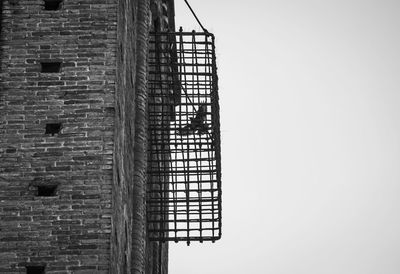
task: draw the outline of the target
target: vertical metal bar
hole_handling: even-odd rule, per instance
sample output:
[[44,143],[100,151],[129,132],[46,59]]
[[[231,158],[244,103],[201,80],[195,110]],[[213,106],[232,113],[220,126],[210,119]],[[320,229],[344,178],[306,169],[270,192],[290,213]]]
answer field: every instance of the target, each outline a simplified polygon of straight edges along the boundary
[[[179,75],[173,72],[178,72],[176,67],[177,65],[177,51],[176,38],[175,34],[168,33],[167,35],[168,39],[169,51],[170,56],[169,61],[169,65],[170,73],[169,77],[171,78],[172,84],[171,86],[172,92],[171,120],[176,118],[175,106],[179,103],[178,98],[180,102],[180,96],[178,97],[179,91],[178,93],[177,81],[180,82],[175,78]],[[172,190],[172,193],[168,192],[168,196],[172,194],[173,218],[173,225],[174,237],[177,238],[177,228],[176,224],[177,214],[177,183],[178,181],[176,172],[170,172],[170,182]],[[175,148],[173,152],[171,150],[170,160],[170,171],[177,168],[176,161],[173,160],[177,158],[177,153],[176,134],[170,134],[170,139],[176,144],[173,144],[174,148]],[[168,215],[170,208],[170,201],[168,207]],[[174,123],[175,127],[174,129],[176,133],[176,123]]]
[[168,175],[168,134],[166,134],[166,131],[168,123],[168,113],[169,111],[167,107],[169,103],[165,93],[169,91],[165,87],[166,76],[165,71],[165,54],[164,49],[165,37],[163,34],[160,38],[160,45],[161,49],[160,60],[160,67],[161,73],[160,77],[161,79],[160,88],[161,118],[161,130],[160,128],[161,134],[160,138],[161,140],[161,155],[160,155],[162,163],[162,177],[161,192],[162,202],[161,206],[162,226],[162,238],[164,242],[166,236],[168,221],[166,214],[165,216],[168,195],[165,190],[168,190],[168,182],[169,184]]
[[[199,166],[199,160],[201,157],[201,136],[199,137],[200,141],[197,141],[196,134],[194,134],[195,161],[196,165],[197,185],[198,200],[199,216],[199,228],[200,242],[202,242],[202,199],[201,191],[202,179],[202,175],[201,166]],[[195,32],[193,30],[192,35],[192,64],[194,65],[196,80],[197,93],[197,97],[198,111],[202,108],[201,96],[201,91],[199,75],[199,69],[198,65],[199,65],[197,52]],[[197,151],[197,143],[200,142],[199,147],[199,151]]]
[[[207,148],[207,153],[208,157],[207,157],[209,168],[210,183],[211,199],[211,211],[212,219],[211,223],[212,227],[212,237],[214,237],[215,225],[214,226],[215,215],[215,211],[214,190],[214,180],[213,161],[212,152],[213,144],[215,137],[215,131],[213,124],[211,126],[211,141],[210,139],[211,148]],[[208,36],[206,33],[205,38],[205,54],[206,72],[209,73],[210,71],[210,58],[209,53],[210,51],[208,45]],[[209,82],[210,87],[209,85],[207,87],[211,94],[212,88],[212,79],[213,81],[212,77]],[[211,105],[213,105],[212,98],[210,98],[211,100]],[[213,111],[212,110],[212,115],[214,115]]]
[[162,274],[162,242],[158,242],[158,270],[157,274]]
[[222,199],[221,176],[221,159],[220,136],[220,126],[219,107],[218,84],[218,79],[216,62],[215,45],[215,39],[214,35],[210,34],[212,39],[212,65],[213,85],[213,89],[211,95],[214,102],[213,106],[213,110],[214,116],[213,123],[215,130],[215,149],[216,171],[217,180],[218,198],[218,238],[222,237],[221,236],[222,226]]
[[[186,169],[186,164],[188,164],[189,158],[189,147],[186,142],[187,149],[186,150],[186,155],[182,149],[182,160],[184,173],[184,177],[185,181],[184,183],[186,194],[185,200],[186,202],[186,216],[187,220],[186,225],[186,235],[188,239],[187,243],[190,244],[189,237],[190,239],[189,222],[189,187],[190,177],[188,172],[189,168],[188,165]],[[187,91],[187,85],[186,76],[185,51],[182,30],[180,27],[179,42],[180,40],[180,54],[181,52],[180,61],[180,67],[181,69],[180,74],[181,78],[181,83],[184,87],[184,90]],[[180,106],[180,122],[179,124],[182,129],[182,109],[181,111],[182,106]],[[188,107],[189,106],[185,105],[186,111],[188,111]],[[181,140],[182,144],[184,144],[182,136],[181,135]],[[184,81],[182,81],[183,77]],[[188,95],[186,91],[187,97]],[[186,156],[186,160],[185,159]]]

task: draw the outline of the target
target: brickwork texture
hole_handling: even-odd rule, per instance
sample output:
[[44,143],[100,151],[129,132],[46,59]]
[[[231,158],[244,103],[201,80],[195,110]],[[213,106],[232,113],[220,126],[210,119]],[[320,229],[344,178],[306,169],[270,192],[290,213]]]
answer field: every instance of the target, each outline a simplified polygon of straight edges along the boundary
[[[148,35],[151,23],[150,0],[63,0],[57,8],[53,0],[48,7],[43,0],[1,0],[1,18],[0,161],[0,273],[26,273],[28,267],[45,266],[46,273],[159,273],[159,267],[151,267],[159,253],[149,250],[150,243],[146,240],[146,217],[145,210],[147,131],[147,92],[146,87],[147,67]],[[167,272],[167,252],[165,249],[162,274]]]

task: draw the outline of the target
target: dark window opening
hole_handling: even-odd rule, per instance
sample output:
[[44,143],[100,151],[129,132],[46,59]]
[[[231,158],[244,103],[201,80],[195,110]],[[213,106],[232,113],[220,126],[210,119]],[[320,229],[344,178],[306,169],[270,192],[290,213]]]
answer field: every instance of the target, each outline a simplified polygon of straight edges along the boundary
[[46,197],[56,196],[57,185],[48,185],[46,186],[38,186],[37,189],[37,196]]
[[16,0],[9,0],[10,5],[14,6],[18,4],[18,1]]
[[29,274],[44,274],[45,272],[45,266],[43,265],[41,266],[26,266],[26,273]]
[[61,70],[61,62],[41,62],[41,72],[44,73],[59,73]]
[[49,123],[47,124],[46,125],[46,129],[45,134],[51,134],[53,136],[60,133],[62,127],[61,123]]
[[59,10],[61,5],[60,5],[62,1],[63,0],[45,0],[45,6],[44,4],[45,10]]

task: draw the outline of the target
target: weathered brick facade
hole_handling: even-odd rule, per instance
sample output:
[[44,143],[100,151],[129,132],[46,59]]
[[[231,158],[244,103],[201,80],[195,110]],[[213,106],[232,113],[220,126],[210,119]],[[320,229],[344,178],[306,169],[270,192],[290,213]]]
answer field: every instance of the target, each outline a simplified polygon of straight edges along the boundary
[[[159,273],[159,257],[157,251],[151,251],[150,242],[146,241],[145,186],[146,181],[147,121],[147,92],[146,88],[148,39],[151,22],[150,0],[65,0],[54,10],[45,10],[44,0],[1,0],[1,70],[0,117],[0,273],[26,273],[28,267],[44,266],[47,273]],[[163,248],[163,273],[167,273],[167,249]],[[174,1],[162,1],[166,5],[172,6]]]

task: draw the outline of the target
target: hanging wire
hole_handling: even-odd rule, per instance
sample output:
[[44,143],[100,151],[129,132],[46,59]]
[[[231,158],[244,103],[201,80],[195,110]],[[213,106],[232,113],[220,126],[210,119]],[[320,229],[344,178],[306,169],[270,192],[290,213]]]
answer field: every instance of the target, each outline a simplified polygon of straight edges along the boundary
[[[180,82],[179,84],[181,88],[184,92],[186,96],[186,98],[189,102],[193,108],[195,113],[197,113],[199,110],[196,104],[194,104],[189,95],[186,88],[182,83],[182,80],[178,81]],[[182,38],[183,29],[181,26],[179,30],[180,35],[179,36],[180,38],[179,43],[181,51],[183,48],[184,50],[184,44]],[[206,34],[210,34],[206,29],[205,30],[199,21],[198,21],[201,26]],[[205,133],[210,137],[208,138],[212,138],[211,134],[208,132]],[[193,29],[192,34],[196,33],[195,32]],[[193,40],[192,43],[194,43]],[[183,61],[180,62],[183,63]],[[186,3],[186,0],[185,1]],[[197,17],[196,18],[197,20]]]
[[[198,23],[204,32],[207,34],[209,33],[208,31],[203,25],[200,21],[196,14],[187,0],[184,0],[184,1],[188,7]],[[183,90],[186,95],[187,98],[192,105],[196,112],[198,111],[196,106],[193,103],[188,95],[186,90],[184,86],[183,88],[182,82],[180,85],[182,90]],[[179,32],[182,33],[183,31],[182,27],[181,26]],[[208,137],[211,137],[209,133],[206,133],[210,136]]]
[[196,14],[193,10],[191,6],[190,5],[187,0],[184,0],[187,5],[195,18],[204,32],[207,33],[208,33],[208,30],[204,28],[204,27],[198,18]]

